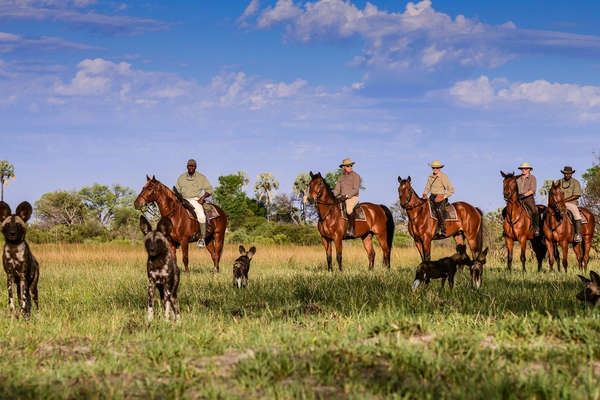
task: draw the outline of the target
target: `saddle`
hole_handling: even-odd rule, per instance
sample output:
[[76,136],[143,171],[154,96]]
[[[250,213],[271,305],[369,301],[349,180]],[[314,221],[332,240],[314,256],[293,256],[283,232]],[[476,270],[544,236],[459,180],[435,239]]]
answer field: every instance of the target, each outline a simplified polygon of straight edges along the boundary
[[[446,205],[445,216],[446,214],[445,221],[451,222],[454,222],[458,221],[457,213],[455,208],[453,204],[449,203]],[[435,215],[431,201],[428,201],[429,211],[431,218],[437,221],[437,216]]]
[[[366,220],[366,216],[362,207],[360,203],[354,207],[353,212],[355,217],[355,221],[361,221],[365,222]],[[342,211],[342,218],[346,220],[348,220],[346,209],[345,202],[340,202],[340,208]]]
[[[588,221],[584,213],[583,212],[581,207],[578,207],[581,217],[581,223],[583,224],[587,224],[588,222]],[[569,210],[567,210],[567,214],[572,224],[574,225],[575,221],[574,217],[571,211]]]
[[[178,199],[184,207],[188,213],[188,216],[192,219],[197,221],[197,216],[195,212],[194,208],[188,200],[183,198],[181,194],[177,191],[175,187],[173,187],[173,191]],[[202,204],[207,220],[208,221],[211,219],[217,218],[220,214],[216,208],[212,203],[206,203],[206,202]]]

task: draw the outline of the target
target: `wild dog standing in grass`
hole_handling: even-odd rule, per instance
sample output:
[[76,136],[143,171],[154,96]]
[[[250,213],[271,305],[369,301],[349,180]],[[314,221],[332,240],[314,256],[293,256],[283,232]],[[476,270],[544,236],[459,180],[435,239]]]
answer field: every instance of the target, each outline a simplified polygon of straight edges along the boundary
[[590,279],[588,279],[582,275],[578,275],[580,279],[584,282],[584,287],[582,291],[576,295],[576,298],[581,301],[591,303],[593,307],[600,298],[600,277],[595,271],[590,271]]
[[4,269],[7,275],[7,283],[10,309],[14,312],[15,308],[14,300],[13,283],[16,287],[20,306],[21,313],[25,315],[29,314],[31,306],[31,298],[35,303],[37,309],[38,307],[38,297],[37,284],[39,276],[39,266],[37,261],[33,255],[25,239],[26,231],[27,227],[26,222],[31,217],[32,211],[32,207],[29,203],[25,201],[18,205],[15,214],[11,214],[10,207],[4,202],[0,200],[0,228],[4,236],[5,240],[3,255],[3,263]]
[[159,290],[161,300],[165,310],[165,319],[169,320],[170,311],[172,311],[176,320],[180,319],[179,307],[177,293],[180,277],[180,271],[176,263],[176,259],[170,249],[168,238],[173,226],[172,223],[168,217],[163,217],[159,220],[156,230],[152,230],[151,225],[143,215],[140,218],[140,227],[145,236],[144,241],[145,247],[148,254],[147,271],[149,281],[148,296],[148,320],[152,320],[154,315],[154,308],[153,310],[155,289]]
[[427,286],[432,278],[433,279],[442,278],[441,288],[443,288],[447,278],[451,290],[454,284],[454,276],[457,270],[457,267],[464,265],[472,266],[473,262],[466,253],[466,245],[457,245],[455,254],[449,257],[445,257],[435,261],[424,261],[418,266],[412,288],[416,290],[423,281]]
[[483,267],[486,263],[486,260],[488,252],[487,246],[483,251],[476,254],[475,258],[470,266],[471,275],[472,281],[472,286],[477,289],[479,289],[482,281]]
[[248,274],[251,260],[256,252],[256,248],[254,246],[250,248],[246,253],[245,247],[240,245],[239,250],[241,256],[237,258],[234,262],[233,269],[233,287],[246,287],[248,282]]

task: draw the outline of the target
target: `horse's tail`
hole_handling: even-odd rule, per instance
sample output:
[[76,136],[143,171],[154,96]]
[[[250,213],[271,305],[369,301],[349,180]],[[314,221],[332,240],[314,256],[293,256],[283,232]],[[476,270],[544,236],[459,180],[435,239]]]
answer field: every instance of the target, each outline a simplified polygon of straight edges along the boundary
[[392,213],[388,207],[384,205],[380,205],[380,206],[383,210],[386,216],[386,236],[388,247],[391,251],[393,240],[393,238],[395,230],[395,225]]
[[474,252],[475,255],[480,254],[483,249],[483,245],[484,225],[484,219],[482,210],[476,207],[476,209],[480,216],[481,221],[480,224],[477,234],[476,241],[476,248]]

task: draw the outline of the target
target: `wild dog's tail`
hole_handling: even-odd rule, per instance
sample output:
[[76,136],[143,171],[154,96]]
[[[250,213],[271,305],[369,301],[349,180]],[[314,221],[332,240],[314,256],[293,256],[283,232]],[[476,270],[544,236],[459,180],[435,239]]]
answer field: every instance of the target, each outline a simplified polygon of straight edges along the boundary
[[483,213],[480,209],[476,207],[476,209],[480,215],[481,221],[478,232],[477,231],[476,244],[476,248],[474,252],[475,255],[480,254],[483,249],[483,242],[484,226],[484,222]]
[[393,238],[395,230],[395,225],[392,213],[388,207],[384,205],[379,205],[381,206],[386,216],[386,236],[388,247],[391,250],[393,242]]

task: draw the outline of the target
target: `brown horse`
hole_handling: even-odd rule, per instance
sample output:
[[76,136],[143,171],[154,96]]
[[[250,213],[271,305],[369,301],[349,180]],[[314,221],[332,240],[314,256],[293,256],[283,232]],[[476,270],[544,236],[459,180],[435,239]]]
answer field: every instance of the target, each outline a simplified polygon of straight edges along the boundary
[[574,232],[573,225],[567,215],[566,210],[564,194],[560,187],[560,183],[553,183],[548,194],[548,211],[544,219],[543,230],[547,249],[553,249],[553,251],[549,251],[549,260],[550,270],[552,271],[555,256],[558,268],[560,272],[560,259],[556,243],[560,244],[562,251],[562,262],[565,272],[567,272],[568,263],[567,259],[569,243],[573,243],[573,248],[577,258],[580,270],[584,269],[587,270],[590,249],[594,232],[595,222],[595,217],[587,208],[580,208],[581,212],[586,218],[588,222],[587,224],[582,224],[581,233],[583,245],[583,255],[581,243],[574,242]]
[[[189,272],[188,261],[189,242],[197,240],[194,236],[199,230],[199,224],[197,220],[193,219],[174,193],[153,176],[151,180],[147,175],[147,181],[134,202],[134,207],[139,210],[141,207],[154,201],[157,205],[162,216],[166,216],[171,219],[173,226],[169,237],[172,251],[175,256],[177,246],[181,245],[182,251],[182,257],[186,272]],[[223,210],[214,205],[220,216],[210,220],[209,228],[205,240],[207,249],[210,253],[214,264],[214,272],[219,273],[219,264],[222,253],[225,233],[227,222],[227,217]]]
[[[482,251],[483,241],[483,220],[481,210],[465,202],[452,203],[457,211],[457,221],[445,221],[446,231],[446,237],[435,236],[437,221],[431,217],[428,205],[429,201],[418,196],[411,185],[411,176],[403,180],[399,175],[398,180],[399,184],[398,193],[400,204],[406,210],[409,219],[408,228],[423,261],[431,261],[431,240],[438,240],[452,236],[457,244],[463,244],[465,236],[475,260]],[[481,284],[481,271],[471,267],[471,276],[473,285],[478,288]]]
[[[532,221],[524,205],[518,199],[518,187],[516,182],[520,175],[515,176],[514,173],[505,174],[504,172],[500,171],[503,178],[503,195],[507,205],[503,212],[504,220],[503,224],[504,236],[507,248],[507,269],[511,270],[512,266],[513,250],[514,241],[520,242],[520,258],[524,272],[525,270],[527,240],[530,240],[538,262],[538,271],[541,271],[543,261],[546,251],[546,246],[542,237],[534,235],[534,230]],[[538,209],[542,214],[546,207],[538,205]]]
[[355,237],[344,237],[348,221],[343,218],[339,203],[320,173],[314,174],[310,172],[311,179],[309,186],[308,198],[316,203],[319,217],[318,226],[326,252],[327,258],[328,270],[332,271],[332,248],[331,241],[335,244],[338,267],[342,271],[342,239],[361,238],[369,259],[369,269],[372,270],[374,266],[375,254],[371,237],[375,234],[382,248],[384,260],[384,265],[390,268],[390,258],[394,229],[394,221],[390,210],[384,205],[378,205],[370,203],[360,203],[367,221],[355,221]]

